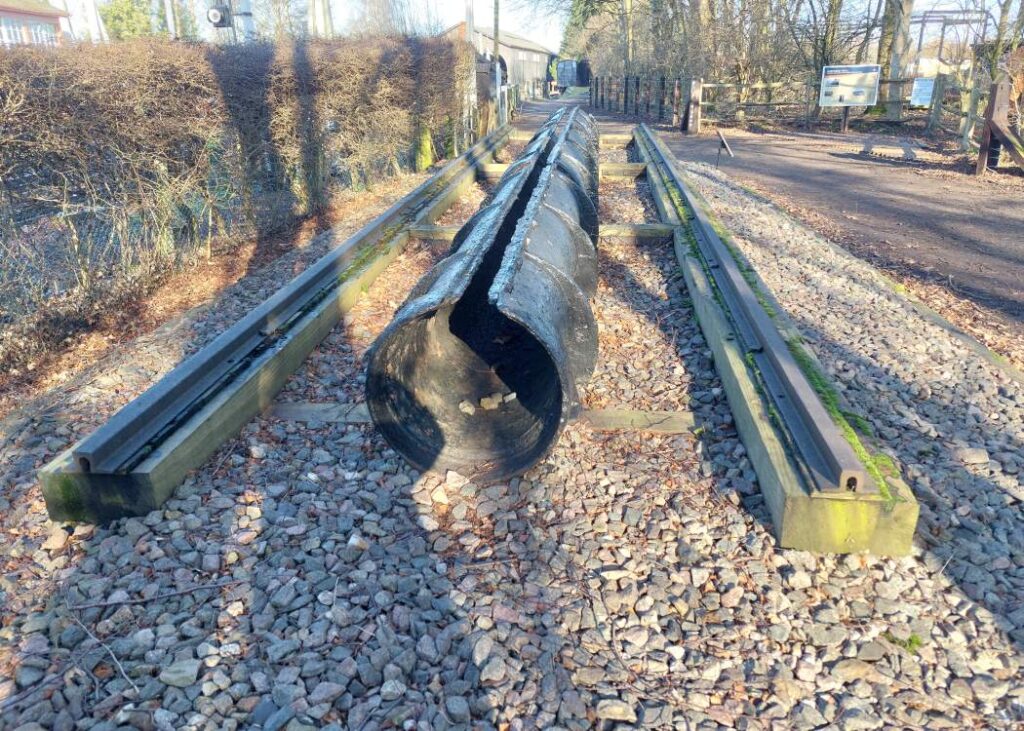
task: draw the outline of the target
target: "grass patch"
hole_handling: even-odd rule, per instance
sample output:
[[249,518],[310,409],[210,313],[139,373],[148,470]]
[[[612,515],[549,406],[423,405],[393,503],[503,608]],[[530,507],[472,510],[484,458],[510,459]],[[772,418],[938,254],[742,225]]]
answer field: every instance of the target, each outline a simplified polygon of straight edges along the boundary
[[[790,339],[785,342],[794,358],[841,432],[878,487],[879,491],[887,501],[893,499],[885,477],[876,457],[872,455],[862,443],[856,431],[846,417],[845,413],[840,407],[839,396],[829,380],[819,369],[798,339]],[[895,470],[895,464],[887,457],[887,466]]]
[[894,645],[902,648],[910,653],[915,654],[924,644],[923,639],[914,632],[906,639],[902,639],[898,638],[888,631],[885,631],[882,636],[885,640]]

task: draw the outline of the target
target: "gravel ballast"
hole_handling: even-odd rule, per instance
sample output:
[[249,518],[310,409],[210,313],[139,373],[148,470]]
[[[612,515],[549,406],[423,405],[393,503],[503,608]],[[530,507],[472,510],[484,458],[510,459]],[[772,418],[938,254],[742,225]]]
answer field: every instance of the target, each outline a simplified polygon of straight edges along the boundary
[[[29,484],[17,506],[26,536],[4,546],[3,620],[0,644],[0,728],[71,728],[304,729],[755,728],[1010,727],[1020,695],[1018,656],[1002,619],[968,596],[941,554],[931,550],[903,560],[811,555],[777,548],[755,480],[668,243],[609,241],[603,247],[595,310],[600,330],[599,364],[583,395],[588,407],[693,410],[700,426],[697,434],[598,433],[572,423],[550,455],[520,479],[479,486],[457,474],[421,474],[408,467],[369,425],[256,419],[180,488],[162,510],[105,527],[67,532],[38,518],[38,490]],[[417,279],[439,255],[428,247],[412,247],[399,257],[289,382],[278,401],[362,401],[363,356]],[[30,484],[30,469],[71,433],[22,440],[8,450],[7,474]],[[961,532],[970,513],[956,516]]]

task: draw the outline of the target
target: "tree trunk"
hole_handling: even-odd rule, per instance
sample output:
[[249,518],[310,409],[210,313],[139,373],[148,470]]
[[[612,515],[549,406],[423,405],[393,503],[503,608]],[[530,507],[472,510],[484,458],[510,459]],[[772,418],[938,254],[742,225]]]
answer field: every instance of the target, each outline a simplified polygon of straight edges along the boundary
[[[894,18],[893,23],[893,33],[891,51],[889,58],[889,79],[900,79],[904,77],[911,47],[910,38],[910,21],[914,0],[892,0]],[[903,84],[889,83],[886,90],[886,119],[894,121],[901,119],[902,111]]]

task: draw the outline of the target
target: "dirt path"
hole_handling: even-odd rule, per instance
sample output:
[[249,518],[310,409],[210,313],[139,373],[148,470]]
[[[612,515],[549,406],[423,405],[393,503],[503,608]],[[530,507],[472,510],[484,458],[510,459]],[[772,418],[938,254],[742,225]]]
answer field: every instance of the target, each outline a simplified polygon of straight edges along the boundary
[[[914,293],[994,349],[1016,359],[1014,341],[1024,341],[1024,178],[1009,172],[978,180],[961,172],[958,164],[921,151],[913,162],[865,154],[865,136],[787,135],[726,131],[737,157],[723,160],[720,167],[734,179],[760,193],[860,257],[903,280],[922,285]],[[715,163],[718,147],[717,136],[685,137],[673,131],[661,134],[679,160]]]

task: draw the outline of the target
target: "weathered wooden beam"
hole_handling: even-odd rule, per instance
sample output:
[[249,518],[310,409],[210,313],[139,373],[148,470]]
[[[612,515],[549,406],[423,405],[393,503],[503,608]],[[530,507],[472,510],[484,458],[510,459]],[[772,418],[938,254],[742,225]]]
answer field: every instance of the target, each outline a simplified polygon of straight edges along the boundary
[[616,133],[605,133],[599,135],[599,149],[616,149],[626,147],[633,139],[632,134]]
[[488,163],[479,166],[477,173],[478,179],[488,182],[498,182],[510,165],[506,163]]
[[414,239],[434,244],[450,244],[454,239],[461,227],[456,225],[454,226],[445,226],[429,224],[411,226],[408,230],[410,236]]
[[[687,411],[648,411],[624,409],[584,410],[579,418],[594,430],[609,431],[631,430],[670,434],[687,433],[693,431],[695,424],[694,413]],[[280,402],[272,405],[264,412],[264,416],[289,421],[328,423],[366,424],[371,422],[365,403],[332,402],[328,403],[310,402]]]
[[878,493],[829,493],[807,489],[779,431],[774,424],[733,330],[711,287],[699,261],[688,253],[688,245],[683,236],[676,237],[675,247],[699,323],[710,348],[739,433],[754,469],[781,546],[817,552],[847,553],[865,551],[881,555],[906,555],[910,552],[918,514],[918,504],[908,486],[899,479],[888,479],[891,501]]
[[601,180],[612,179],[621,179],[634,180],[646,175],[647,168],[645,163],[599,163],[599,177]]
[[599,237],[603,239],[612,238],[621,238],[633,240],[656,239],[668,238],[673,235],[674,227],[670,225],[661,223],[646,224],[601,224],[599,228]]
[[672,434],[688,433],[694,431],[695,421],[693,413],[688,411],[646,411],[621,409],[584,410],[579,418],[594,430],[601,431],[643,431],[655,433]]
[[905,555],[910,552],[918,515],[918,505],[908,486],[896,475],[886,475],[887,492],[828,492],[809,489],[801,464],[795,458],[785,435],[774,421],[773,412],[717,292],[691,247],[686,228],[686,210],[680,208],[651,157],[662,153],[657,149],[649,148],[641,135],[636,146],[650,166],[649,182],[662,220],[674,226],[673,244],[701,330],[710,349],[738,430],[753,466],[780,545],[809,551],[842,553],[864,551],[885,555]]
[[365,402],[333,402],[325,403],[303,402],[283,402],[274,404],[265,412],[265,416],[290,421],[334,423],[367,424],[371,422],[370,416]]

